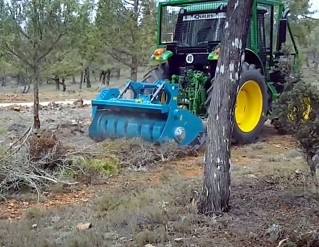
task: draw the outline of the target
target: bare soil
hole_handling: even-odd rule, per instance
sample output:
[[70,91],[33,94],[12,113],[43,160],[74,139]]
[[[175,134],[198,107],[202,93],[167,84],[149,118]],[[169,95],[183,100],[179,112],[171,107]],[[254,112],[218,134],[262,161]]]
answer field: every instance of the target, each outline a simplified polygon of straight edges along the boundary
[[[201,187],[203,170],[203,155],[180,160],[151,167],[144,171],[125,170],[119,175],[111,177],[104,184],[92,184],[84,183],[71,187],[56,186],[42,194],[38,203],[35,194],[26,193],[14,195],[6,201],[0,202],[0,246],[144,246],[148,244],[155,246],[219,246],[223,247],[238,246],[319,246],[319,236],[317,232],[319,228],[319,202],[310,178],[308,168],[293,137],[286,135],[279,135],[270,125],[266,125],[261,137],[255,144],[232,147],[232,166],[231,211],[216,218],[211,218],[197,214],[192,202],[196,199]],[[73,105],[65,106],[52,104],[41,109],[40,119],[43,128],[54,130],[60,140],[64,143],[78,147],[95,144],[88,136],[87,129],[90,123],[91,110],[89,106],[79,107]],[[0,108],[0,142],[7,138],[13,140],[27,130],[32,124],[32,108],[25,107],[15,108]],[[93,227],[85,230],[77,230],[77,224],[91,222]],[[19,95],[15,102],[27,101],[31,98]],[[53,100],[51,93],[41,95],[44,100]]]

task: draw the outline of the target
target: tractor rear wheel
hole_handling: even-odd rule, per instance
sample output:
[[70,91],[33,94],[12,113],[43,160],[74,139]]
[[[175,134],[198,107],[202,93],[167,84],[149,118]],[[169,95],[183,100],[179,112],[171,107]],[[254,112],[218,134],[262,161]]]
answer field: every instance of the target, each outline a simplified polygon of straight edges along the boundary
[[162,63],[158,65],[157,66],[146,73],[143,78],[143,82],[152,83],[158,80],[167,79],[169,79],[169,74],[168,63]]
[[[168,63],[161,63],[154,68],[147,72],[143,77],[143,82],[146,83],[153,83],[158,80],[167,79],[169,79],[168,68]],[[149,89],[145,89],[145,91],[147,94],[151,94],[153,90]]]
[[[239,82],[239,90],[236,97],[234,117],[234,126],[232,136],[234,142],[240,144],[245,144],[250,143],[254,141],[258,138],[263,127],[266,119],[266,115],[268,110],[268,97],[269,99],[267,88],[264,77],[258,69],[256,69],[256,65],[245,63],[244,62],[243,67]],[[207,91],[208,95],[207,99],[205,104],[208,109],[212,95],[213,81],[212,82],[212,86]]]
[[236,143],[243,144],[250,143],[256,140],[259,136],[263,128],[264,124],[266,120],[266,115],[268,111],[268,92],[266,84],[264,77],[258,69],[252,64],[244,63],[242,72],[240,77],[239,84],[239,90],[237,94],[236,99],[234,117],[234,121],[233,138]]

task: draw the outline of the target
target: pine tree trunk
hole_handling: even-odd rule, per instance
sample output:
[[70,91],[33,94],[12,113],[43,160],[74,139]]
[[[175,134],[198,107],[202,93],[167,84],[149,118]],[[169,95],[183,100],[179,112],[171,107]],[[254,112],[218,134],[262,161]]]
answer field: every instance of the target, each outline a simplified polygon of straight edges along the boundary
[[107,69],[106,72],[106,77],[105,75],[106,79],[105,77],[106,83],[105,81],[106,85],[108,85],[109,87],[110,83],[111,71],[111,69]]
[[65,78],[62,78],[62,82],[61,83],[63,88],[63,92],[67,91],[66,90]]
[[1,86],[4,87],[6,86],[6,77],[4,76],[2,77],[1,78]]
[[[131,80],[132,80],[136,81],[137,79],[138,60],[138,58],[136,54],[135,55],[133,50],[133,54],[131,56]],[[139,14],[139,10],[140,0],[134,0],[134,20],[134,24],[133,22],[134,29],[138,30],[139,20],[138,21]]]
[[28,78],[23,78],[24,85],[24,89],[23,89],[22,93],[26,94],[29,93],[31,81],[30,80],[32,79]]
[[34,129],[40,129],[39,109],[39,69],[40,68],[36,67],[34,69],[34,79],[35,77],[34,86],[34,110],[33,114],[34,116],[34,121],[33,125]]
[[81,70],[81,74],[79,86],[79,89],[82,89],[82,87],[84,80],[84,72],[85,71]]
[[90,72],[90,70],[88,66],[85,70],[86,85],[87,88],[91,88]]
[[100,74],[99,80],[101,81],[101,85],[105,85],[106,81],[105,83],[106,75],[104,70],[102,70],[101,69]]
[[138,63],[138,59],[136,55],[132,55],[131,71],[131,80],[136,81],[137,79],[137,75]]
[[233,119],[235,99],[238,86],[238,79],[241,72],[241,67],[244,57],[243,49],[245,48],[253,0],[240,1],[236,0],[228,0],[227,17],[224,32],[224,38],[221,44],[221,55],[217,65],[212,96],[208,112],[209,113],[207,131],[207,144],[205,156],[203,189],[198,206],[199,212],[208,215],[215,215],[229,210],[230,184],[230,153],[231,137],[233,126]]
[[52,79],[55,81],[56,86],[56,90],[60,90],[60,81],[58,76],[56,76]]

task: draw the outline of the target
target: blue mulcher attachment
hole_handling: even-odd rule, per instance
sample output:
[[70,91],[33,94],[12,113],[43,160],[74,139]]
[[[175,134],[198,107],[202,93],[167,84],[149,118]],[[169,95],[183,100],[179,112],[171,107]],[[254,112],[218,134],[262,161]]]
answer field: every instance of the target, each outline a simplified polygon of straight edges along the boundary
[[[146,141],[157,143],[163,143],[171,140],[175,140],[179,146],[196,146],[200,145],[204,137],[205,128],[203,120],[186,109],[181,109],[177,103],[177,97],[179,92],[179,88],[178,84],[173,84],[165,80],[161,80],[153,83],[146,83],[129,81],[122,92],[118,89],[103,89],[99,94],[96,99],[92,100],[92,122],[89,128],[89,135],[93,140],[102,141],[108,138],[140,138]],[[133,92],[131,98],[124,98],[125,93],[129,91]]]

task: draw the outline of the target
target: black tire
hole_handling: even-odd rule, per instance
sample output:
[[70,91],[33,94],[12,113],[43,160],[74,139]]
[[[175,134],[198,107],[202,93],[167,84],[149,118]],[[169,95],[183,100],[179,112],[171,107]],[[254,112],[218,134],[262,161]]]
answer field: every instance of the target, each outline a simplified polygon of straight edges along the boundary
[[164,63],[157,65],[157,66],[146,73],[143,78],[143,82],[150,83],[152,83],[158,80],[165,79],[169,79],[169,74],[168,63]]
[[[251,79],[257,83],[261,90],[263,100],[262,111],[260,118],[256,126],[253,130],[249,132],[245,132],[240,129],[236,121],[235,114],[234,115],[234,126],[232,136],[232,142],[239,144],[246,144],[254,142],[259,136],[263,128],[268,110],[269,104],[269,97],[267,88],[265,80],[259,69],[256,69],[256,66],[252,64],[249,64],[245,62],[242,66],[242,71],[239,82],[239,90],[243,84]],[[206,108],[208,109],[212,95],[212,91],[214,84],[214,79],[212,79],[212,86],[208,89],[207,94],[208,94],[207,99],[205,103]]]
[[[153,83],[158,80],[167,79],[169,79],[168,71],[168,63],[164,63],[157,65],[157,66],[146,73],[143,78],[143,82],[146,83]],[[148,94],[152,94],[152,90],[150,89],[145,89],[145,93]]]

